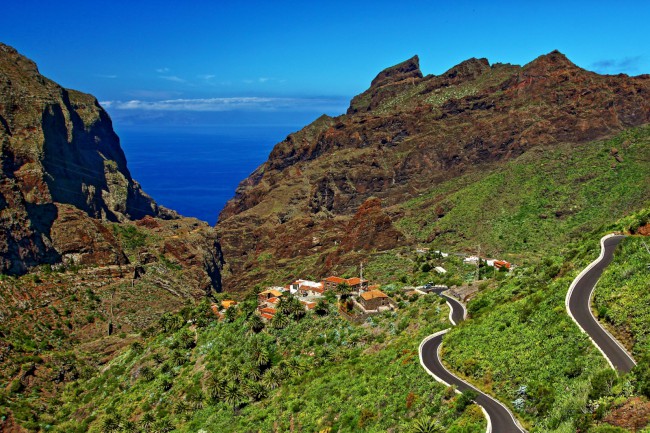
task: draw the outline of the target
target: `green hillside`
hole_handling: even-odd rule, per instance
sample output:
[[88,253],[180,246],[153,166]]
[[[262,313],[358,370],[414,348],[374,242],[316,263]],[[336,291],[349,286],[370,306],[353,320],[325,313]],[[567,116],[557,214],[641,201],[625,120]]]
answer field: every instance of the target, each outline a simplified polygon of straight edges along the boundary
[[544,256],[586,231],[591,231],[650,204],[650,125],[622,132],[611,139],[577,145],[567,144],[532,149],[516,159],[507,162],[488,172],[478,170],[442,184],[401,206],[404,217],[399,220],[398,227],[420,242],[432,241],[433,246],[475,250],[479,243],[486,254],[505,255],[514,259]]

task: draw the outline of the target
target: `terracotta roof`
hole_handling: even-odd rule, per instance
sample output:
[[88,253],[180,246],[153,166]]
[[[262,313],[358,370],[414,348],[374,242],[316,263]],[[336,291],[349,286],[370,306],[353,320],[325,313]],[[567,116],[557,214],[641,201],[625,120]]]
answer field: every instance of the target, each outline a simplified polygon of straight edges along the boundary
[[377,298],[388,298],[388,296],[384,293],[379,290],[370,290],[372,291],[365,292],[361,294],[361,297],[365,300],[369,300]]
[[266,313],[262,313],[261,316],[263,318],[269,320],[270,320],[275,316]]
[[509,262],[500,260],[495,260],[494,262],[494,266],[497,268],[505,267],[506,269],[510,269],[510,265],[511,266]]
[[314,287],[302,286],[301,285],[300,290],[311,291],[319,293],[323,293],[325,291],[323,287]]
[[345,280],[345,282],[351,286],[353,286],[361,284],[363,282],[367,282],[367,280],[361,280],[361,279],[357,277],[353,277]]
[[275,308],[265,307],[260,309],[260,312],[273,315],[276,313],[276,309]]
[[331,276],[326,278],[322,281],[338,284],[345,282],[346,280],[342,278],[334,276]]
[[278,297],[275,297],[268,299],[267,302],[273,304],[277,303],[279,300],[279,298]]
[[374,285],[368,286],[367,290],[369,291],[376,290],[380,289],[380,286],[381,285],[378,284]]
[[274,296],[272,297],[278,297],[282,296],[282,293],[280,291],[273,289],[269,289],[259,293],[259,295],[267,295],[269,294]]
[[217,304],[213,304],[212,303],[211,308],[213,312],[213,313],[219,316],[219,308]]
[[318,303],[314,302],[301,301],[306,307],[309,311],[310,310],[314,309],[317,304]]
[[221,305],[226,309],[227,309],[234,305],[237,305],[237,302],[233,300],[223,300],[222,302],[221,300]]

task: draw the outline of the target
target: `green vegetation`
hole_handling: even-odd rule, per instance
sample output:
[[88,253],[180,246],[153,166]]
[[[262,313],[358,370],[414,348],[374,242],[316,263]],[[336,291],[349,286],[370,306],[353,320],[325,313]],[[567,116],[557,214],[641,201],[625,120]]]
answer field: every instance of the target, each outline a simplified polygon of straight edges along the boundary
[[639,237],[629,237],[622,241],[617,250],[611,265],[605,270],[595,290],[593,307],[598,318],[607,324],[610,330],[619,340],[624,342],[629,350],[636,356],[650,352],[650,292],[649,288],[650,274],[650,251],[645,247],[650,248],[650,239]]
[[[217,322],[204,301],[195,308],[185,308],[180,315],[164,315],[145,343],[135,345],[113,360],[105,371],[84,382],[75,382],[67,387],[55,418],[68,421],[55,426],[54,431],[115,431],[128,425],[135,426],[135,432],[168,427],[180,432],[213,431],[328,431],[355,432],[411,431],[423,415],[448,432],[483,432],[486,426],[481,410],[432,380],[424,379],[417,352],[417,344],[424,336],[448,326],[446,306],[434,294],[403,302],[403,309],[370,318],[361,326],[346,322],[336,314],[334,305],[327,305],[319,315],[293,309],[294,300],[283,301],[277,314],[286,318],[283,326],[277,327],[274,320],[266,325],[256,322],[255,297],[240,303],[228,320]],[[87,419],[77,419],[79,414],[96,413]]]
[[[479,243],[487,254],[512,256],[514,261],[532,257],[540,258],[553,252],[569,241],[578,237],[584,232],[602,226],[650,204],[647,186],[650,182],[650,126],[625,131],[608,140],[579,145],[556,145],[551,148],[536,148],[488,173],[473,172],[436,186],[424,194],[401,205],[406,216],[397,222],[399,228],[420,242],[432,241],[435,248],[469,248],[475,250]],[[615,161],[613,151],[622,157],[622,162]]]
[[[506,403],[534,432],[567,431],[585,431],[598,425],[609,411],[623,404],[636,394],[646,394],[646,384],[650,384],[650,366],[643,357],[635,373],[620,378],[610,369],[603,357],[566,314],[564,302],[567,290],[572,280],[601,251],[598,241],[603,232],[596,231],[585,235],[583,240],[565,246],[558,256],[550,256],[539,262],[517,268],[512,275],[495,288],[489,288],[481,292],[468,305],[470,320],[451,330],[445,338],[443,358],[450,368]],[[619,329],[631,329],[638,347],[635,352],[644,352],[648,322],[647,293],[648,278],[640,249],[641,238],[630,238],[623,243],[602,281],[609,289],[599,288],[599,306]],[[609,431],[604,423],[593,431]],[[628,221],[616,225],[629,227]],[[623,292],[617,292],[622,285]]]

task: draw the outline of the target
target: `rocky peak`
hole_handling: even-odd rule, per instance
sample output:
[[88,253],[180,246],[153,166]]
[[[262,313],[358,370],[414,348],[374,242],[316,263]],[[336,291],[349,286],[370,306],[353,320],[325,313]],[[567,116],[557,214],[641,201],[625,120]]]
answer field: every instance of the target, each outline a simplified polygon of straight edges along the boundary
[[423,76],[419,66],[419,57],[416,55],[411,58],[394,66],[387,68],[380,72],[371,82],[371,87],[381,86],[401,81],[410,78],[422,78]]
[[532,75],[547,75],[555,71],[562,70],[571,70],[580,69],[563,54],[559,50],[555,50],[549,53],[538,57],[523,67],[525,73]]
[[472,58],[467,60],[466,60],[446,71],[443,76],[447,78],[462,81],[469,79],[473,79],[490,69],[489,61],[485,58]]

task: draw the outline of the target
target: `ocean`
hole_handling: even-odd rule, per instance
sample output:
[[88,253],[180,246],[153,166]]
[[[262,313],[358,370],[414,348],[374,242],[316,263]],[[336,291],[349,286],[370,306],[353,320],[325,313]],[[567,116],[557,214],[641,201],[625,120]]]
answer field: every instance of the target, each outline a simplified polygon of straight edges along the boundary
[[233,197],[238,184],[266,160],[274,145],[282,140],[290,133],[301,129],[302,125],[246,126],[148,126],[142,127],[130,126],[116,127],[132,176],[157,203],[178,212],[184,216],[196,217],[213,225],[226,202]]

